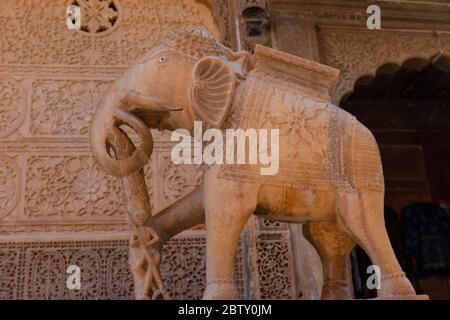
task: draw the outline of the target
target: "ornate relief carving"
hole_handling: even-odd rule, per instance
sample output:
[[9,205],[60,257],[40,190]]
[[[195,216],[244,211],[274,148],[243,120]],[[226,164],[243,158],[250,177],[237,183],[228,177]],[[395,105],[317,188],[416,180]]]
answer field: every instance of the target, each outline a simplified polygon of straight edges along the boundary
[[18,279],[20,275],[16,272],[19,270],[19,250],[16,248],[9,248],[11,247],[4,248],[0,247],[0,300],[8,300],[17,298],[18,284],[19,283]]
[[31,127],[30,132],[34,135],[66,135],[70,136],[83,135],[87,134],[92,112],[98,104],[101,98],[110,84],[110,81],[70,80],[38,80],[33,83],[32,103],[31,110]]
[[366,14],[364,10],[360,11],[344,11],[322,10],[310,10],[303,8],[302,10],[288,11],[280,10],[286,19],[292,19],[297,20],[299,19],[309,21],[314,21],[318,22],[325,21],[329,22],[332,21],[337,23],[335,24],[342,24],[343,22],[346,24],[355,24],[364,27],[366,22],[367,18]]
[[170,153],[162,153],[159,158],[159,167],[161,171],[161,182],[160,199],[164,199],[161,204],[162,208],[174,202],[178,199],[194,190],[196,186],[200,185],[203,181],[204,172],[202,167],[198,165],[174,165],[171,160]]
[[393,63],[400,64],[410,58],[419,58],[428,59],[439,52],[439,43],[432,33],[400,31],[392,31],[370,32],[357,29],[341,29],[321,27],[319,34],[319,44],[322,62],[341,70],[339,79],[332,88],[331,92],[334,102],[338,103],[340,99],[345,94],[351,91],[356,80],[360,77],[366,75],[374,74],[379,67],[387,63]]
[[81,19],[81,31],[92,34],[102,33],[111,29],[118,24],[119,16],[119,4],[118,0],[75,0],[71,3],[80,7]]
[[257,251],[257,262],[259,277],[259,290],[261,299],[295,299],[295,291],[293,275],[292,255],[289,242],[286,237],[289,233],[263,233],[258,235],[256,247]]
[[[88,232],[116,234],[127,229],[125,210],[119,181],[103,174],[88,155],[90,150],[85,138],[91,112],[111,80],[116,79],[134,59],[157,41],[168,29],[186,25],[203,25],[216,37],[222,36],[226,45],[233,46],[235,38],[229,5],[230,1],[214,0],[166,0],[162,2],[142,0],[117,1],[118,19],[111,28],[101,33],[96,25],[86,26],[86,31],[69,31],[65,25],[64,12],[68,3],[36,0],[5,1],[0,12],[0,22],[4,26],[0,43],[0,152],[19,153],[24,160],[20,169],[11,157],[0,155],[0,219],[8,217],[1,222],[0,236],[12,237],[21,234],[36,233],[50,241],[54,233],[75,238],[83,231],[83,239],[89,239]],[[124,299],[134,298],[131,274],[129,270],[127,241],[80,241],[74,242],[0,243],[0,298]],[[175,239],[166,244],[161,268],[166,280],[169,294],[172,298],[200,298],[205,286],[204,231],[196,231]],[[153,200],[159,196],[162,200],[160,208],[177,200],[201,182],[203,169],[196,166],[172,166],[167,161],[167,142],[159,138],[154,145],[165,153],[160,158],[165,170],[154,172],[151,165],[146,168],[149,190]],[[65,288],[67,264],[78,264],[82,270],[82,291],[70,291]],[[239,251],[236,271],[240,296],[244,295],[244,279],[243,256]],[[20,193],[21,179],[25,182],[23,202],[15,209]],[[27,138],[14,138],[23,122]],[[215,23],[210,11],[200,3],[206,4],[214,10]],[[152,195],[157,189],[162,195]],[[29,112],[25,121],[25,109]],[[262,272],[273,272],[265,268]],[[154,158],[160,157],[155,151]]]
[[[183,297],[185,299],[201,299],[205,286],[206,272],[205,268],[206,240],[203,238],[179,239],[173,239],[170,243],[165,246],[164,250],[161,270],[161,274],[167,288],[171,288],[169,295],[171,299]],[[185,277],[189,274],[192,276]]]
[[40,297],[47,299],[51,297],[57,299],[63,299],[66,287],[65,286],[65,266],[68,265],[65,259],[64,254],[55,248],[47,248],[44,250],[35,249],[28,250],[31,257],[29,261],[30,265],[30,286],[28,286],[26,293],[27,297],[38,299]]
[[[133,282],[128,262],[128,241],[122,240],[112,241],[49,242],[3,243],[0,247],[0,298],[6,299],[134,299]],[[184,234],[168,242],[163,251],[163,261],[161,268],[170,297],[174,299],[201,299],[205,285],[205,240],[203,234],[198,233],[190,235]],[[78,265],[81,270],[81,290],[68,290],[66,286],[67,275],[66,270],[69,265]],[[242,298],[243,294],[243,268],[241,258],[237,262],[238,287]]]
[[[95,242],[56,242],[12,243],[4,244],[0,250],[3,254],[5,248],[13,249],[20,257],[16,273],[20,275],[15,283],[17,289],[13,292],[16,297],[27,299],[122,299],[132,298],[132,284],[131,275],[128,269],[128,249],[125,241],[97,241]],[[80,267],[81,273],[81,290],[68,290],[66,285],[67,275],[66,270],[69,265],[76,265]],[[122,288],[125,280],[128,288]]]
[[[89,33],[97,37],[86,37],[85,32],[67,29],[64,12],[68,3],[63,1],[55,3],[53,1],[29,0],[27,1],[7,1],[5,14],[0,15],[0,22],[6,27],[2,31],[4,35],[0,40],[0,50],[7,53],[0,56],[0,64],[21,63],[21,64],[118,65],[129,64],[153,44],[170,29],[186,25],[200,25],[204,26],[219,38],[220,32],[214,21],[211,11],[205,6],[193,0],[174,0],[156,1],[138,0],[122,1],[118,24],[111,29],[115,32]],[[92,30],[99,30],[97,26],[91,25]],[[222,9],[225,4],[217,7]],[[87,12],[94,12],[89,9]]]
[[258,166],[235,165],[224,165],[221,170],[221,177],[242,180],[262,181],[273,185],[298,187],[313,190],[329,190],[333,185],[343,188],[349,188],[349,180],[345,173],[345,161],[340,159],[344,159],[348,135],[354,126],[354,118],[340,109],[326,102],[327,100],[320,96],[320,92],[308,91],[302,83],[298,82],[287,76],[262,70],[252,72],[247,81],[249,86],[245,94],[239,96],[235,102],[238,106],[232,126],[246,129],[251,128],[280,129],[280,142],[279,146],[280,158],[279,171],[276,176],[268,177],[260,177]]
[[0,153],[0,219],[4,218],[13,210],[16,205],[19,198],[20,193],[21,179],[21,175],[20,170],[16,162],[8,156]]
[[294,153],[290,153],[286,156],[290,159],[295,159],[299,157],[298,150],[304,150],[306,152],[317,155],[320,161],[324,161],[326,158],[327,139],[326,134],[327,127],[324,123],[321,114],[327,111],[328,105],[318,101],[302,95],[289,92],[280,94],[279,90],[274,89],[272,93],[273,95],[272,99],[273,103],[285,106],[277,110],[267,110],[263,120],[269,128],[280,128],[280,137],[290,145],[300,144]]
[[13,79],[9,78],[0,78],[0,138],[7,136],[17,129],[22,122],[24,113],[23,111],[24,101],[24,96],[23,89],[20,82]]
[[125,210],[120,181],[104,173],[90,157],[60,156],[31,156],[28,161],[25,202],[25,217],[32,219],[39,219],[57,217],[69,220],[75,219],[88,220],[102,220],[106,217],[111,220],[112,218],[125,219]]
[[257,218],[257,223],[258,231],[262,232],[267,231],[287,231],[288,229],[288,225],[289,224],[278,221],[270,221],[266,219],[261,218]]

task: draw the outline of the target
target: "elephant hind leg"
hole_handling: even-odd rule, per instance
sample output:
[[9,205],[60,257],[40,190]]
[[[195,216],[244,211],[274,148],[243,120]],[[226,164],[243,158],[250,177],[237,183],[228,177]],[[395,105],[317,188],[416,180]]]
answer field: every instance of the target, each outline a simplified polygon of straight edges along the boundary
[[338,194],[337,201],[337,219],[339,226],[349,234],[366,252],[369,256],[372,262],[380,268],[380,286],[378,292],[378,298],[383,299],[416,299],[415,291],[410,282],[406,277],[397,260],[391,245],[386,229],[384,219],[384,192],[368,190],[364,190],[359,192],[343,192]]
[[352,299],[352,295],[347,278],[349,255],[355,243],[347,234],[339,230],[335,222],[319,222],[304,225],[303,229],[305,237],[314,247],[317,251],[321,259],[323,271],[323,284],[321,298],[324,300],[345,300]]

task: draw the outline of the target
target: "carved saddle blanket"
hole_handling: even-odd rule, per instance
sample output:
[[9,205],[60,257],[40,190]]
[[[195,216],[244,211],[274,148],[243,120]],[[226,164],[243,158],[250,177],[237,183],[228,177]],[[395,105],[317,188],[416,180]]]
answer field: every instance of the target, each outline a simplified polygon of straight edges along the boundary
[[[228,179],[233,179],[289,187],[298,187],[319,190],[324,190],[332,188],[351,189],[346,165],[350,140],[356,121],[354,117],[330,103],[327,89],[319,83],[313,84],[305,76],[301,77],[295,75],[305,73],[302,64],[308,61],[266,47],[263,53],[256,52],[256,67],[248,76],[244,84],[238,88],[234,104],[234,111],[228,123],[230,128],[253,129],[265,129],[269,132],[268,143],[268,155],[273,151],[270,142],[270,129],[279,129],[279,170],[277,174],[264,176],[260,174],[261,165],[222,165],[220,177]],[[289,60],[298,59],[296,66]],[[287,69],[279,69],[284,64]],[[313,72],[310,77],[314,78]]]

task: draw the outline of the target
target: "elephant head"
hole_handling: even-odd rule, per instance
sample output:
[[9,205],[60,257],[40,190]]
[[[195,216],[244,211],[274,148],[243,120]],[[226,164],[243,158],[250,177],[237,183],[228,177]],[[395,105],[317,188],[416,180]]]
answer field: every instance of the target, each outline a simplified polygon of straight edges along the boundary
[[[90,133],[91,145],[94,156],[103,169],[114,176],[127,176],[139,170],[146,164],[153,150],[153,141],[149,128],[172,130],[182,128],[192,132],[194,120],[199,118],[210,127],[220,128],[225,121],[232,103],[234,90],[239,80],[244,78],[252,67],[251,58],[246,52],[234,52],[219,43],[206,31],[199,28],[186,28],[169,33],[159,44],[150,49],[114,83],[105,95],[93,116]],[[141,143],[127,159],[117,159],[111,146],[120,142],[118,136],[126,134],[120,127],[124,125],[130,127],[140,136]]]

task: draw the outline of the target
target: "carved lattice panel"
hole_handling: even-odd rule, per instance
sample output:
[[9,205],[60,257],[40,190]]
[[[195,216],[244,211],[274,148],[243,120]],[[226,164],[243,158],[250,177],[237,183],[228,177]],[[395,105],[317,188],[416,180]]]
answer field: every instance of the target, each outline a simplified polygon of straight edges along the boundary
[[[133,282],[128,265],[128,246],[126,241],[82,241],[78,242],[39,242],[3,243],[0,248],[0,295],[2,299],[121,299],[132,298]],[[66,285],[67,275],[66,270],[69,265],[78,265],[81,270],[81,290],[69,290]]]
[[[106,241],[42,242],[3,243],[0,247],[0,299],[134,299],[133,281],[128,262],[128,242],[124,240]],[[167,243],[164,249],[161,271],[171,299],[198,299],[202,297],[205,286],[205,239],[202,231],[195,234],[181,235]],[[69,265],[75,265],[81,268],[81,290],[69,290],[66,285],[68,275],[66,271]],[[243,296],[243,268],[241,254],[239,253],[236,265],[237,282],[241,298]]]
[[294,273],[294,265],[290,231],[287,223],[269,221],[265,219],[254,217],[251,221],[248,229],[249,245],[251,251],[249,264],[252,268],[253,286],[252,296],[259,299],[296,299],[296,291]]

